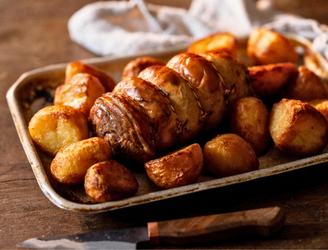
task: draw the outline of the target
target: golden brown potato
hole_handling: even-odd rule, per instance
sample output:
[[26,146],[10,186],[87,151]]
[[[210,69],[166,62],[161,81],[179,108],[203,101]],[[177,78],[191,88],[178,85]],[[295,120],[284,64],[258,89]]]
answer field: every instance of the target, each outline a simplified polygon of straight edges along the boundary
[[259,162],[255,152],[251,145],[238,135],[230,133],[218,135],[206,143],[203,149],[204,160],[204,164],[203,169],[219,177],[223,177],[230,176],[247,172],[257,170],[259,167]]
[[251,80],[250,84],[254,92],[258,98],[262,99],[276,95],[282,91],[289,83],[293,82],[296,78],[298,74],[297,69],[295,64],[287,62],[288,63],[281,63],[265,65],[248,67],[249,73]]
[[169,148],[175,144],[177,137],[177,117],[175,113],[171,104],[164,93],[157,87],[153,84],[140,78],[136,77],[131,77],[123,80],[117,84],[112,93],[119,93],[125,96],[129,96],[137,103],[141,106],[150,119],[150,120],[154,127],[155,133],[154,138],[156,146],[156,150],[161,152],[165,151]]
[[159,187],[167,189],[195,183],[197,179],[201,172],[203,164],[203,155],[202,150],[199,144],[195,143],[172,152],[168,154],[157,159],[152,160],[144,164],[147,174],[151,181],[155,183]]
[[261,100],[257,98],[253,97],[246,97],[237,101],[231,114],[230,119],[230,132],[234,133],[240,136],[245,140],[252,146],[254,150],[257,155],[261,155],[267,148],[271,140],[271,137],[269,131],[269,113],[267,108]]
[[328,86],[323,80],[310,70],[303,66],[299,66],[298,71],[298,75],[295,81],[288,85],[286,92],[286,98],[290,99],[294,99],[304,101],[309,101],[317,99],[324,99],[328,98]]
[[316,108],[319,112],[323,114],[326,119],[328,120],[328,99],[315,99],[317,100],[313,100],[309,102],[308,103]]
[[54,100],[54,105],[64,105],[71,106],[79,110],[83,113],[88,117],[90,112],[90,110],[94,103],[96,99],[105,93],[105,89],[97,78],[87,73],[78,73],[72,77],[69,81],[64,84],[60,85],[56,90]]
[[137,77],[141,71],[150,66],[160,65],[163,66],[165,65],[165,62],[162,61],[148,56],[143,56],[145,57],[140,57],[136,59],[131,61],[124,67],[121,80],[131,77]]
[[84,179],[86,173],[89,168],[96,163],[103,161],[109,160],[111,157],[111,149],[109,145],[105,140],[98,137],[93,137],[84,140],[73,143],[59,150],[57,154],[53,160],[50,167],[51,173],[54,179],[58,182],[65,185],[73,185],[81,183]]
[[151,66],[144,70],[139,74],[139,77],[148,81],[157,86],[166,96],[172,105],[177,117],[178,123],[177,131],[176,132],[178,136],[177,141],[178,145],[183,145],[189,141],[193,138],[199,133],[202,128],[204,119],[203,112],[200,105],[195,96],[195,94],[183,77],[173,70],[165,66],[160,66]]
[[51,156],[55,156],[60,148],[72,143],[88,138],[89,136],[88,122],[87,119],[83,113],[69,106],[56,105],[46,107],[38,111],[31,119],[28,126],[29,132],[33,141],[37,147],[46,153]]
[[232,54],[235,55],[237,54],[238,46],[238,41],[236,37],[232,34],[228,33],[216,33],[194,42],[188,47],[187,52],[198,54],[203,52],[210,51],[224,51]]
[[215,67],[221,75],[223,79],[225,86],[229,92],[227,96],[228,105],[227,106],[227,114],[228,116],[233,107],[236,101],[243,97],[250,96],[251,94],[249,83],[249,77],[248,70],[244,63],[238,59],[234,56],[226,52],[220,52],[211,51],[199,54],[209,61],[213,63]]
[[328,140],[328,122],[322,114],[312,106],[307,103],[296,100],[282,99],[279,103],[275,103],[270,113],[270,117],[269,130],[276,147],[282,151],[296,156],[302,157],[314,155],[322,151],[326,147]]
[[131,196],[135,194],[138,190],[139,185],[136,179],[132,173],[123,165],[114,160],[109,160],[100,162],[93,165],[88,169],[85,178],[84,186],[87,194],[90,198],[96,202],[101,203],[110,201],[123,199]]
[[226,109],[225,86],[222,77],[213,65],[213,64],[200,55],[184,52],[186,53],[181,53],[171,58],[167,64],[167,67],[175,70],[186,79],[195,93],[204,113],[205,111],[204,130],[207,131],[212,131],[218,128],[225,114]]
[[279,63],[286,62],[290,62],[294,63],[298,62],[300,57],[291,43],[286,37],[274,31],[261,27],[259,27],[252,31],[249,37],[247,45],[247,53],[248,57],[252,60],[254,64],[259,65]]
[[88,73],[98,78],[100,82],[103,86],[104,87],[106,92],[110,92],[114,88],[116,84],[112,77],[109,75],[104,71],[100,69],[95,66],[77,61],[73,62],[71,62],[67,65],[65,74],[65,83],[70,82],[71,78],[76,74],[81,73]]

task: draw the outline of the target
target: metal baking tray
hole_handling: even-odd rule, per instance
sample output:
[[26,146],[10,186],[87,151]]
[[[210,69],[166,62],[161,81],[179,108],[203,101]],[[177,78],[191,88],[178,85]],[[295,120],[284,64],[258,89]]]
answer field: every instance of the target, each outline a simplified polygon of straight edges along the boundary
[[[223,178],[218,178],[202,173],[199,177],[197,183],[167,190],[163,190],[155,186],[148,178],[144,170],[133,171],[139,183],[139,191],[132,197],[121,200],[97,204],[91,201],[84,192],[83,184],[71,187],[62,186],[54,181],[49,170],[52,158],[44,154],[35,147],[29,135],[27,126],[29,121],[36,111],[48,105],[52,105],[55,88],[64,82],[66,63],[43,67],[27,72],[20,76],[7,93],[7,100],[17,132],[40,188],[48,199],[57,206],[66,210],[83,213],[97,213],[119,209],[171,198],[206,190],[235,184],[299,169],[328,161],[328,147],[319,155],[302,159],[285,155],[273,147],[264,155],[259,157],[260,169],[255,171]],[[145,52],[129,56],[120,56],[96,58],[81,61],[94,65],[106,71],[119,83],[122,71],[125,65],[131,60],[138,57],[147,55],[156,58],[167,61],[174,55],[185,50],[185,47],[175,47],[170,50]],[[311,42],[299,37],[289,37],[295,45],[301,47],[303,52],[304,64],[321,76],[327,78],[328,67],[327,61],[321,56],[311,51]],[[249,65],[246,55],[246,38],[245,41],[239,41],[239,58]]]

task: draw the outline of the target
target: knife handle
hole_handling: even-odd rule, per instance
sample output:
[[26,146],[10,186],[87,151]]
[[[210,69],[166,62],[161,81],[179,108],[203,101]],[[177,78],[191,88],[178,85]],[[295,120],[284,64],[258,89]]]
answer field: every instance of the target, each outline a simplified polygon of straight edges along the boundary
[[202,242],[206,242],[230,238],[243,235],[250,235],[269,236],[278,232],[285,223],[285,209],[278,207],[268,207],[259,209],[249,210],[230,213],[219,214],[204,216],[165,221],[153,222],[148,222],[148,231],[150,242],[150,244],[172,244],[176,245],[185,244],[193,244]]

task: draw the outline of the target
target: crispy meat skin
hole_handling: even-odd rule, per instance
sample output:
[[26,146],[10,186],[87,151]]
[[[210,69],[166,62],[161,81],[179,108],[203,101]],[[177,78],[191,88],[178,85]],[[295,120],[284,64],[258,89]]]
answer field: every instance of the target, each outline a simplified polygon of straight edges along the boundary
[[151,83],[140,78],[136,77],[133,77],[122,80],[114,89],[113,92],[122,94],[124,96],[129,96],[143,108],[150,119],[151,123],[153,124],[155,133],[154,138],[156,146],[156,151],[165,151],[169,148],[175,144],[177,136],[176,131],[177,123],[176,116],[174,113],[170,103],[163,92],[157,87]]
[[202,107],[206,114],[204,126],[204,129],[209,131],[214,130],[218,127],[224,116],[226,107],[225,100],[225,87],[221,75],[213,66],[211,62],[207,61],[204,57],[191,53],[186,52],[177,55],[170,59],[166,66],[173,69],[174,69],[186,79],[194,90],[199,100]]
[[151,159],[155,156],[155,143],[153,139],[153,128],[147,116],[145,115],[140,106],[128,97],[124,97],[117,93],[110,93],[110,92],[97,99],[90,113],[90,119],[98,136],[108,141],[111,146],[113,151],[113,155],[126,158],[141,163],[143,163]]
[[228,91],[227,99],[228,103],[227,110],[227,116],[231,111],[235,103],[241,98],[246,97],[251,95],[249,83],[250,82],[249,73],[247,68],[244,63],[234,56],[229,53],[220,51],[218,52],[213,51],[210,51],[199,54],[214,64],[215,68],[219,71],[223,79],[225,86],[229,92]]
[[162,90],[162,91],[170,102],[175,111],[178,121],[177,133],[178,137],[178,142],[181,146],[186,143],[196,135],[197,135],[202,128],[204,119],[203,115],[203,111],[200,106],[198,101],[195,96],[195,94],[186,81],[175,71],[165,66],[157,66],[159,65],[149,67],[141,72],[138,76],[152,83]]

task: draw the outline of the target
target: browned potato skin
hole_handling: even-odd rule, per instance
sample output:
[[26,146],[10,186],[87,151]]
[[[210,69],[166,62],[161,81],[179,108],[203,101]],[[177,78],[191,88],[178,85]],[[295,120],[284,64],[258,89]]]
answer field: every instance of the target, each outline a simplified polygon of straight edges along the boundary
[[54,105],[64,105],[71,106],[79,110],[83,113],[88,117],[91,109],[96,99],[105,93],[105,89],[97,78],[88,73],[78,73],[72,77],[69,81],[64,84],[60,85],[56,90],[54,100]]
[[312,156],[322,151],[326,146],[328,142],[328,122],[322,114],[312,106],[310,104],[297,100],[283,99],[278,103],[274,104],[270,113],[270,117],[269,130],[276,147],[285,153],[301,157]]
[[288,85],[286,92],[286,98],[291,99],[295,99],[303,101],[309,101],[317,99],[324,99],[328,98],[328,87],[326,83],[318,76],[313,72],[304,66],[299,66],[298,71],[298,75],[295,81]]
[[224,52],[209,51],[209,52],[199,54],[209,61],[213,63],[215,67],[221,75],[223,79],[225,86],[229,92],[228,93],[227,98],[228,104],[227,109],[227,113],[228,117],[236,101],[243,97],[250,96],[251,94],[249,83],[250,80],[247,67],[245,66],[243,62],[231,54]]
[[54,106],[48,106],[38,111],[31,119],[28,126],[29,132],[35,145],[44,152],[51,156],[55,156],[59,150],[61,148],[69,144],[85,139],[89,137],[88,121],[83,113],[69,106],[56,105]]
[[178,121],[178,125],[176,133],[178,137],[176,142],[180,145],[184,145],[193,138],[200,132],[203,127],[204,117],[200,104],[195,95],[193,91],[189,86],[182,76],[177,73],[176,71],[165,66],[155,65],[157,66],[151,66],[144,70],[139,74],[139,77],[148,81],[160,88],[167,97],[175,111]]
[[236,37],[232,34],[228,33],[217,33],[208,36],[202,39],[198,40],[194,42],[188,47],[187,52],[198,54],[201,53],[208,51],[224,51],[229,53],[233,55],[237,55],[238,45],[238,41]]
[[171,58],[167,64],[167,67],[174,69],[186,79],[195,92],[203,110],[204,110],[206,115],[204,123],[204,131],[213,131],[219,126],[225,114],[226,106],[225,86],[221,74],[214,68],[212,63],[207,60],[203,57],[192,53],[181,53]]
[[156,132],[154,136],[157,151],[162,152],[167,150],[175,144],[177,137],[177,123],[176,116],[170,102],[162,91],[157,87],[151,83],[140,78],[136,77],[130,77],[132,78],[127,78],[118,83],[114,89],[112,93],[119,93],[125,96],[129,96],[144,109],[154,127]]
[[88,169],[85,178],[84,186],[87,194],[94,202],[101,203],[111,201],[124,199],[133,195],[138,191],[139,184],[133,174],[123,165],[114,160],[108,160],[106,161],[100,162],[93,165]]
[[172,152],[164,156],[157,159],[152,160],[144,164],[147,174],[151,181],[155,183],[159,187],[166,189],[183,186],[190,184],[195,183],[197,179],[201,172],[203,164],[203,155],[202,150],[199,144],[195,143]]
[[75,75],[79,73],[88,73],[98,78],[101,83],[105,89],[105,92],[110,92],[114,88],[116,84],[112,77],[109,75],[104,71],[92,65],[83,63],[78,61],[74,61],[69,63],[66,68],[65,77],[65,83],[70,82],[71,78]]
[[108,143],[104,139],[97,137],[94,137],[87,139],[73,143],[59,150],[57,154],[53,160],[50,167],[51,173],[54,179],[58,182],[65,185],[75,185],[81,183],[84,179],[86,173],[88,169],[94,164],[103,161],[109,160],[111,157],[111,149]]
[[316,108],[319,112],[323,114],[326,119],[328,120],[328,99],[317,99],[313,100],[309,102],[308,103]]
[[262,99],[273,96],[278,94],[292,82],[297,78],[298,72],[295,64],[287,62],[288,63],[281,63],[265,65],[248,67],[249,73],[251,80],[250,84],[254,92],[258,98]]
[[247,53],[248,57],[252,60],[255,65],[259,65],[272,64],[286,62],[290,62],[294,63],[298,62],[300,57],[293,46],[287,38],[280,34],[274,31],[261,27],[260,27],[252,31],[249,37],[247,45]]
[[121,80],[131,77],[137,77],[141,71],[148,67],[156,65],[159,65],[164,66],[165,64],[166,63],[162,61],[148,56],[143,56],[145,57],[140,57],[135,59],[131,61],[124,67]]
[[230,176],[247,172],[257,170],[259,167],[259,162],[255,152],[251,145],[238,135],[231,133],[226,134],[218,135],[206,143],[203,149],[204,160],[204,164],[203,169],[213,174],[218,177],[223,177]]
[[249,143],[253,148],[255,152],[258,156],[264,153],[268,146],[271,140],[271,137],[269,131],[269,117],[270,117],[268,109],[260,99],[253,97],[246,97],[237,101],[230,117],[230,132],[234,133],[240,136]]

